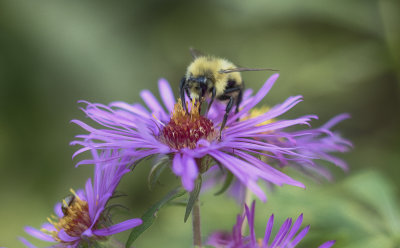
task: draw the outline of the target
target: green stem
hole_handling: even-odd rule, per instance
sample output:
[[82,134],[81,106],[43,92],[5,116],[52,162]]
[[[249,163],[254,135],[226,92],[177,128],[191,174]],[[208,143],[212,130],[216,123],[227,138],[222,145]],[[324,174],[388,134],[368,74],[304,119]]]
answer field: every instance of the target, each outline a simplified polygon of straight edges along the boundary
[[192,218],[193,236],[193,243],[196,248],[200,248],[202,247],[201,236],[200,216],[200,212],[199,199],[197,198],[192,211]]
[[124,248],[125,246],[117,240],[115,238],[111,237],[109,243],[112,244],[112,247],[119,248]]

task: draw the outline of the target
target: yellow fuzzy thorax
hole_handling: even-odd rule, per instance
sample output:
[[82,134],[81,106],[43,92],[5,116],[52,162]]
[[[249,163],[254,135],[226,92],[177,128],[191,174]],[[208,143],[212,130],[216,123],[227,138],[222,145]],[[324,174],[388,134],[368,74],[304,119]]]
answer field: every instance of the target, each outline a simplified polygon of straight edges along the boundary
[[234,64],[225,59],[209,56],[202,56],[197,58],[188,66],[186,74],[186,78],[193,77],[205,76],[213,80],[216,91],[216,95],[222,95],[225,89],[227,82],[230,80],[237,82],[239,84],[243,83],[242,82],[241,74],[239,72],[225,73],[220,73],[221,70],[224,70],[238,68]]

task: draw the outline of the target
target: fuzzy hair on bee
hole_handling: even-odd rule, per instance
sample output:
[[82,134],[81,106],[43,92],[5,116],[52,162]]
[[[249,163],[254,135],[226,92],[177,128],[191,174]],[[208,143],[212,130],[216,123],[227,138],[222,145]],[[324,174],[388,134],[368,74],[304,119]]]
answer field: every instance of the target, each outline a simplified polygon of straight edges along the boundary
[[[198,100],[202,97],[208,94],[212,96],[212,92],[215,88],[215,99],[225,94],[226,89],[237,88],[234,95],[237,95],[243,87],[243,81],[241,76],[239,72],[225,73],[221,73],[221,69],[232,69],[237,67],[234,64],[225,59],[208,56],[205,56],[196,58],[188,67],[185,77],[187,80],[187,84],[188,90],[190,94],[189,98]],[[203,90],[201,80],[205,80],[207,88],[204,90],[209,91],[203,93],[202,90]]]
[[220,130],[220,137],[222,131],[225,126],[228,116],[233,106],[235,106],[235,111],[237,114],[242,99],[244,88],[244,82],[242,79],[240,72],[243,71],[258,71],[271,70],[276,71],[273,69],[257,69],[238,67],[231,62],[225,59],[212,56],[207,56],[202,54],[196,50],[191,48],[190,50],[194,60],[190,64],[187,68],[186,72],[180,83],[180,95],[183,106],[187,112],[187,107],[185,103],[185,93],[191,100],[195,100],[201,104],[207,97],[210,101],[207,107],[207,111],[209,110],[214,100],[222,101],[226,103],[226,110]]

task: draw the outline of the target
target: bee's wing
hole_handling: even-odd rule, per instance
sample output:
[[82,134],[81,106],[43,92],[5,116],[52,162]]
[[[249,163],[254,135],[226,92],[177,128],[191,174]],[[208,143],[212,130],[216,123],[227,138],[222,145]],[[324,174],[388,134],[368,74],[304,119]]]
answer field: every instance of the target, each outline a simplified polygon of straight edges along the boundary
[[204,53],[203,53],[196,49],[192,47],[189,48],[191,54],[194,60],[195,59],[199,57],[204,56],[205,56]]
[[276,69],[266,68],[249,68],[239,67],[241,68],[224,69],[220,70],[219,73],[230,73],[234,72],[251,71],[280,71]]

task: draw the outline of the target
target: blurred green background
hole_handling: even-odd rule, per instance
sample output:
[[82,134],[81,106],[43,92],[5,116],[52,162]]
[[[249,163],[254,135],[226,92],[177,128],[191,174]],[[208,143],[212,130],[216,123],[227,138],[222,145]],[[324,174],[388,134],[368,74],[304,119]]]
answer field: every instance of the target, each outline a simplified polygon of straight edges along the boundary
[[[40,1],[0,0],[0,246],[22,247],[16,236],[26,236],[22,230],[25,225],[39,227],[52,212],[53,204],[69,194],[69,188],[80,188],[93,171],[91,166],[75,167],[70,155],[78,148],[67,145],[75,135],[84,131],[68,122],[73,118],[86,119],[78,108],[77,101],[82,99],[103,103],[119,100],[130,102],[140,101],[139,92],[145,88],[157,92],[157,81],[161,76],[170,81],[177,93],[178,83],[191,59],[188,48],[192,46],[207,53],[224,57],[241,66],[279,68],[281,76],[265,100],[266,104],[277,104],[290,95],[302,94],[305,100],[287,115],[294,116],[311,113],[320,115],[320,120],[313,122],[313,126],[318,126],[338,113],[349,112],[353,118],[338,125],[343,135],[354,142],[355,148],[351,153],[340,156],[349,163],[351,170],[346,174],[329,164],[336,176],[336,183],[319,185],[305,180],[308,190],[284,187],[270,193],[268,204],[257,203],[257,231],[262,237],[268,216],[274,211],[279,226],[286,217],[296,217],[301,211],[305,213],[304,224],[311,224],[311,230],[301,247],[314,247],[326,240],[338,239],[336,247],[400,247],[399,207],[400,145],[400,59],[400,2],[395,0],[305,1],[245,1],[235,0],[191,2],[187,1]],[[162,210],[155,225],[137,240],[135,247],[191,247],[191,223],[183,223],[184,208],[169,207]],[[168,171],[162,179],[162,185],[151,192],[147,188],[145,179],[149,171],[149,164],[143,163],[135,171],[124,178],[120,190],[130,195],[122,200],[131,210],[117,213],[117,218],[138,217],[164,193],[179,182]],[[213,197],[212,192],[202,197],[203,236],[216,229],[230,230],[240,210],[232,199],[225,197]],[[265,72],[243,73],[247,87],[258,89],[271,73]],[[128,233],[118,235],[123,241]],[[294,178],[301,179],[298,174],[293,174]]]

